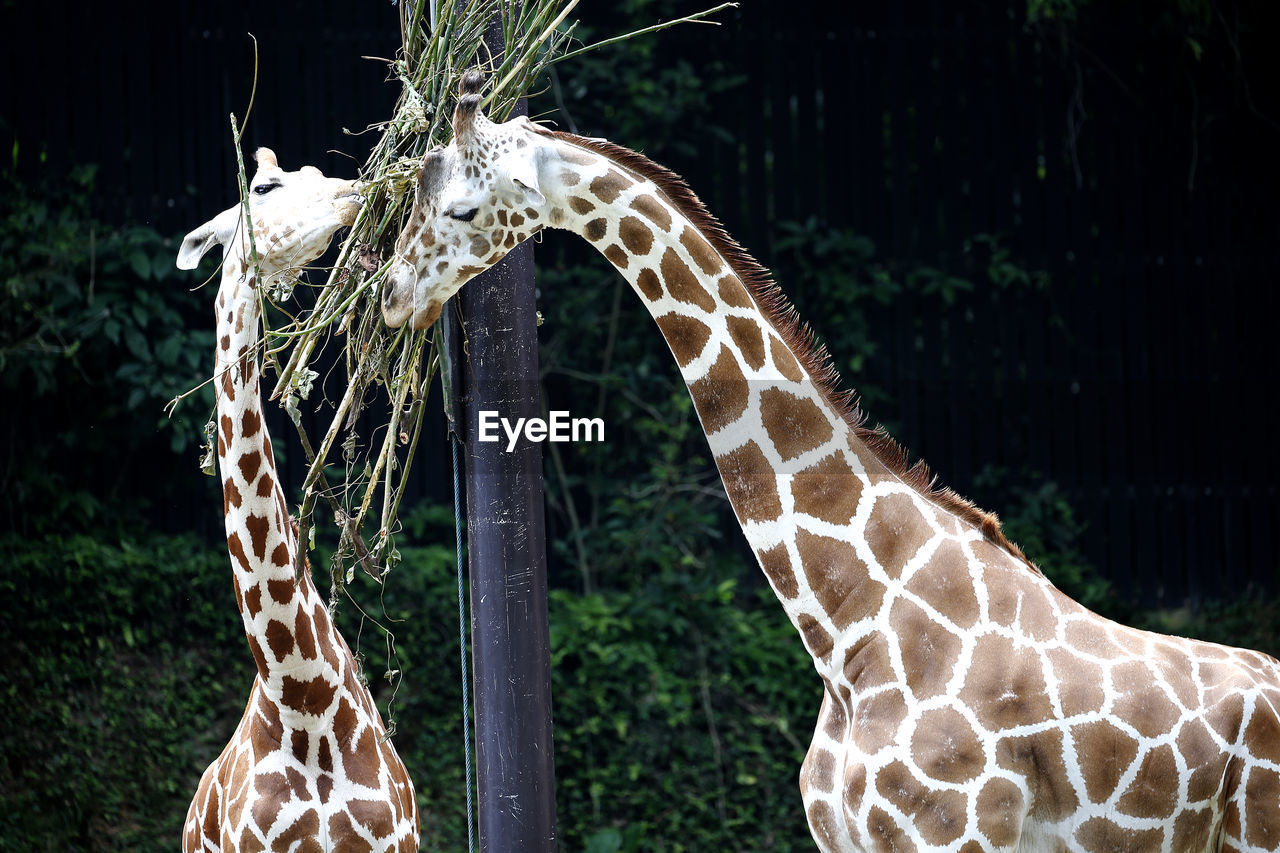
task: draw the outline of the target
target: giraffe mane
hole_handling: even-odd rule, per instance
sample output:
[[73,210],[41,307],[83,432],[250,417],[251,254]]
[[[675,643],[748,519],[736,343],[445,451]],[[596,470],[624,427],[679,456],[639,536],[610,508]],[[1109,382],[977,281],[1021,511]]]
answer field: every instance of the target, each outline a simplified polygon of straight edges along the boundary
[[803,320],[767,270],[736,242],[679,175],[639,153],[603,139],[589,138],[532,125],[536,132],[599,154],[619,166],[655,184],[666,200],[703,234],[745,286],[766,319],[794,353],[826,401],[839,412],[854,433],[893,474],[932,503],[979,529],[987,540],[1001,548],[1039,574],[1039,570],[1025,555],[1004,533],[997,514],[983,510],[942,483],[922,458],[912,462],[908,451],[879,424],[869,428],[855,390],[841,388],[840,376],[825,345],[818,342],[811,326]]

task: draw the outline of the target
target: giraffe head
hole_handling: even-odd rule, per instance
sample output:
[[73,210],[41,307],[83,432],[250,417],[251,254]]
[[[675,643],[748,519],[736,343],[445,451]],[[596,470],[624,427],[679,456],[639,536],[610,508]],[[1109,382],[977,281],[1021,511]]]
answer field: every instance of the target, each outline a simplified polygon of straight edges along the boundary
[[[326,177],[315,167],[307,166],[292,172],[281,170],[271,149],[261,148],[256,152],[257,169],[249,188],[249,204],[254,230],[254,241],[264,276],[302,267],[323,254],[335,232],[340,228],[352,224],[362,202],[356,182]],[[184,239],[178,253],[177,266],[182,269],[193,269],[206,252],[216,244],[224,245],[227,262],[236,262],[247,272],[250,250],[246,232],[242,225],[244,207],[238,203],[189,233]]]
[[538,187],[538,147],[532,125],[522,118],[496,126],[480,110],[482,74],[473,70],[464,77],[452,121],[454,138],[449,146],[427,153],[419,170],[412,213],[396,244],[395,256],[381,297],[384,320],[394,328],[410,322],[413,328],[428,328],[439,316],[445,301],[474,276],[496,263],[511,249],[543,227],[546,201]]

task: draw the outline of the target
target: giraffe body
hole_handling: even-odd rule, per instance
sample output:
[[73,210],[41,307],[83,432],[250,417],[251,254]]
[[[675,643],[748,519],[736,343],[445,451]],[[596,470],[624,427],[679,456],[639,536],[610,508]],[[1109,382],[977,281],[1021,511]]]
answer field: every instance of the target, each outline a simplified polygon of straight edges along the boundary
[[517,243],[547,226],[573,230],[595,245],[626,278],[654,317],[687,383],[734,511],[763,571],[811,655],[826,692],[799,780],[811,832],[822,851],[1280,851],[1280,663],[1259,653],[1135,631],[1096,616],[1055,589],[1000,531],[998,521],[947,490],[935,489],[924,466],[907,467],[903,452],[881,431],[865,429],[850,396],[836,391],[834,372],[764,272],[731,240],[679,179],[641,156],[608,143],[551,132],[522,119],[494,126],[478,110],[478,78],[468,77],[454,117],[455,141],[424,159],[416,199],[382,298],[388,324],[431,325],[446,298]]
[[[257,279],[238,205],[186,236],[177,265],[190,270],[216,242],[226,247],[216,307],[217,347],[215,374],[218,426],[218,459],[223,488],[225,525],[236,599],[257,669],[247,708],[228,745],[203,775],[184,824],[183,851],[417,851],[418,819],[412,784],[390,740],[350,650],[336,628],[307,571],[296,574],[299,544],[276,468],[261,405],[258,356],[260,308]],[[323,253],[335,231],[352,222],[361,204],[354,182],[326,178],[311,166],[292,173],[280,169],[271,150],[260,149],[250,195],[256,247],[263,276],[289,275]]]

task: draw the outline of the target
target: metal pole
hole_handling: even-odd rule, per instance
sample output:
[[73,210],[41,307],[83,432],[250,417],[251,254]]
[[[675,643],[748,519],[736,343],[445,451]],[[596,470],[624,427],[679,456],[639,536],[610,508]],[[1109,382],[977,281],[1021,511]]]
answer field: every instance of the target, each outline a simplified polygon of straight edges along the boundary
[[[541,417],[532,246],[526,242],[464,288],[446,307],[444,319],[458,429],[462,441],[467,512],[475,710],[479,840],[481,853],[551,853],[557,849],[552,741],[550,674],[541,445],[525,441],[508,454],[504,442],[482,443],[477,440],[479,412],[492,411],[507,419]],[[503,51],[501,23],[494,19],[486,32],[486,42],[495,57]],[[528,114],[523,99],[514,114]]]

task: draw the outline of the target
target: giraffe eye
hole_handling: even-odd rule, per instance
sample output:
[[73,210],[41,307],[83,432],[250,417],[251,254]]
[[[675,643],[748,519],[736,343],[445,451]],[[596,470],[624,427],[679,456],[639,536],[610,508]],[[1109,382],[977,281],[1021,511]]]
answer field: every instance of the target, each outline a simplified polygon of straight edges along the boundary
[[253,188],[253,192],[257,195],[262,196],[281,186],[279,183],[270,183],[259,185]]
[[478,208],[472,208],[463,212],[455,212],[451,211],[448,215],[455,220],[463,222],[470,222],[474,219],[478,212]]

